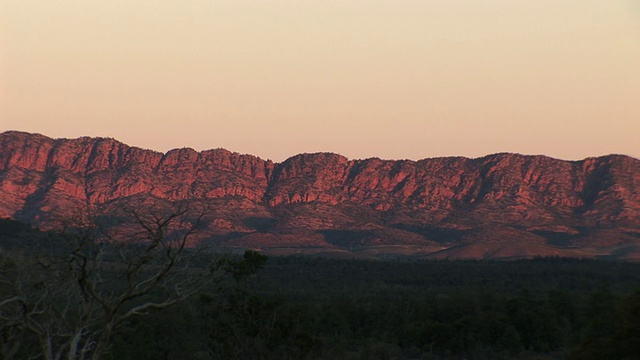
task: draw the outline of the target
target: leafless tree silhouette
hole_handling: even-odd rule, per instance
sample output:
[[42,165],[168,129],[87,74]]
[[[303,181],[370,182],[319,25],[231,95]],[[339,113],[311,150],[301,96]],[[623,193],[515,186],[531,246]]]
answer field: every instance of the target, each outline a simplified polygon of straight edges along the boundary
[[[202,224],[207,209],[184,205],[169,212],[157,210],[122,209],[133,221],[126,224],[127,234],[116,236],[103,228],[104,220],[89,211],[84,211],[67,223],[56,237],[57,244],[18,252],[0,254],[0,358],[10,359],[27,354],[33,358],[53,359],[98,359],[108,351],[113,331],[129,318],[146,313],[153,309],[165,308],[201,291],[223,273],[219,266],[210,265],[203,257],[202,249],[188,248],[189,241]],[[25,348],[26,344],[39,343],[39,348]]]

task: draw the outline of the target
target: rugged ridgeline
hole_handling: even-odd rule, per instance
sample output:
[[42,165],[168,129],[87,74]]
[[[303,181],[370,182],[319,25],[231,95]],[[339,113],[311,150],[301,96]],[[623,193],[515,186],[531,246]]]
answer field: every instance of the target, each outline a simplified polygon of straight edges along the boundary
[[321,252],[365,256],[394,253],[435,258],[509,258],[542,255],[594,256],[607,255],[617,258],[640,259],[640,160],[626,156],[614,155],[575,161],[565,161],[542,156],[524,156],[516,154],[497,154],[475,159],[457,157],[393,161],[376,159],[353,160],[331,153],[301,154],[278,163],[221,149],[198,152],[187,148],[171,150],[165,154],[128,146],[110,138],[52,139],[41,135],[18,132],[0,133],[0,216],[31,223],[44,228],[54,227],[80,208],[88,206],[101,211],[152,202],[168,208],[184,200],[204,202],[213,209],[206,219],[208,232],[199,239],[221,246],[241,246],[268,249],[272,252]]

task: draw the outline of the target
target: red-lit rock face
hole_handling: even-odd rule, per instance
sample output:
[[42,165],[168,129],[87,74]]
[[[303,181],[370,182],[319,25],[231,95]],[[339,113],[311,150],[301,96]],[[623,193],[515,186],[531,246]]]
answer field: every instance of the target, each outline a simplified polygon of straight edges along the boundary
[[[570,162],[541,156],[525,156],[514,154],[497,154],[475,159],[459,157],[394,161],[375,159],[353,160],[331,153],[301,154],[277,164],[254,156],[237,154],[221,149],[198,152],[188,148],[172,150],[165,154],[128,146],[112,139],[95,138],[53,139],[35,134],[7,132],[0,135],[0,215],[51,227],[55,219],[69,215],[79,207],[107,208],[116,204],[122,206],[141,198],[163,201],[164,207],[184,200],[205,202],[214,208],[215,219],[209,227],[212,233],[254,233],[253,239],[268,238],[255,235],[269,232],[269,244],[277,243],[277,233],[294,233],[302,228],[306,233],[301,239],[315,239],[313,243],[318,245],[318,231],[392,229],[398,245],[409,239],[415,244],[417,233],[427,242],[440,239],[430,229],[483,229],[483,239],[487,237],[487,227],[495,226],[564,234],[585,234],[585,228],[620,228],[627,234],[612,242],[640,232],[640,159],[615,155]],[[293,237],[287,236],[288,245]]]

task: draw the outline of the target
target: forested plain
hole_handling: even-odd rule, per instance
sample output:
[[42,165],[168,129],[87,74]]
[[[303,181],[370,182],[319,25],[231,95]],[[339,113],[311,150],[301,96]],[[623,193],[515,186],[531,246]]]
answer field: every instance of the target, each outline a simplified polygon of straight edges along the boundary
[[[424,261],[405,259],[382,261],[293,256],[268,258],[256,252],[248,251],[241,255],[205,253],[199,255],[196,262],[218,264],[219,276],[190,296],[158,309],[151,307],[118,323],[101,358],[108,359],[636,359],[640,351],[640,263],[560,258],[540,258],[512,261]],[[3,219],[0,230],[3,277],[12,266],[11,257],[27,243],[38,243],[49,237],[21,224]],[[37,339],[27,331],[20,340],[24,342],[15,358],[37,347]],[[0,327],[0,339],[4,348],[10,347],[14,329],[5,325]],[[167,295],[154,289],[138,299],[142,302]],[[11,288],[1,285],[0,300],[12,298]]]

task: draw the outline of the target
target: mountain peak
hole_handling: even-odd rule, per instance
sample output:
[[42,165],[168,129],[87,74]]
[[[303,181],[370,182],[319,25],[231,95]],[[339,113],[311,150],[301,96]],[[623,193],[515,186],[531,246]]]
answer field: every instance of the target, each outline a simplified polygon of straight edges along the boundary
[[382,246],[388,250],[417,253],[448,247],[461,241],[465,244],[493,240],[503,242],[512,237],[520,243],[536,243],[536,249],[546,246],[588,247],[592,244],[618,246],[640,240],[640,160],[622,155],[610,155],[578,161],[565,161],[545,156],[498,153],[478,158],[446,157],[418,160],[384,160],[377,158],[351,160],[341,155],[327,152],[299,154],[278,163],[221,149],[197,151],[188,147],[162,153],[129,146],[111,138],[52,139],[39,134],[10,131],[0,134],[0,217],[9,217],[50,229],[79,208],[92,208],[99,212],[135,204],[142,199],[170,207],[177,202],[192,201],[201,202],[212,208],[204,240],[227,246],[275,247],[320,248],[330,251],[350,251]]

